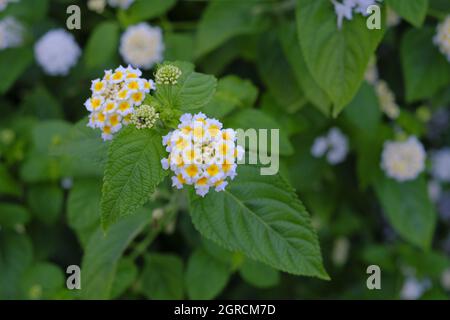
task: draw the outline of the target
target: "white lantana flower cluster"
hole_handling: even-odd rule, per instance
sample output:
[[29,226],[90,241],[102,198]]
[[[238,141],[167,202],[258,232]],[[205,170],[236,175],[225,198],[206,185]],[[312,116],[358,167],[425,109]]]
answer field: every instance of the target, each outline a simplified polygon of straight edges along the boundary
[[443,22],[439,24],[437,29],[437,33],[433,39],[435,44],[439,47],[440,51],[446,56],[448,61],[450,62],[450,15],[448,15]]
[[92,95],[84,104],[87,110],[91,112],[88,125],[93,128],[98,128],[102,130],[102,139],[107,140],[112,139],[114,133],[118,132],[122,127],[128,125],[131,121],[131,116],[137,106],[141,105],[145,97],[146,93],[155,88],[152,80],[148,80],[141,78],[142,73],[139,69],[135,69],[130,66],[126,68],[120,66],[114,70],[106,70],[102,79],[97,79],[92,81],[91,89]]
[[149,69],[156,63],[163,61],[164,44],[162,38],[163,38],[161,29],[158,27],[153,27],[146,23],[139,23],[139,24],[128,27],[121,37],[120,46],[119,50],[121,55],[125,62],[139,68],[145,69]]
[[434,179],[441,182],[450,182],[450,148],[444,148],[437,151],[432,154],[431,159],[432,165],[431,172]]
[[0,50],[8,48],[18,47],[22,45],[24,38],[24,28],[22,24],[18,20],[13,17],[6,17],[0,21]]
[[20,1],[18,0],[0,0],[0,12],[4,10],[5,10],[9,3],[18,2]]
[[424,148],[420,141],[414,136],[410,136],[406,141],[385,141],[383,149],[381,163],[381,168],[385,171],[386,175],[400,182],[414,180],[423,171],[425,167],[426,153]]
[[367,15],[367,8],[371,6],[376,4],[378,0],[344,0],[340,2],[336,0],[332,0],[333,4],[334,4],[335,12],[337,16],[337,25],[339,29],[342,29],[343,19],[352,20],[353,18],[353,13],[357,13],[361,14],[365,16]]
[[348,153],[349,148],[348,143],[348,139],[342,132],[339,128],[331,128],[327,135],[321,136],[316,138],[311,149],[311,153],[314,157],[319,158],[326,154],[327,161],[331,164],[334,165],[338,164],[344,161]]
[[236,175],[237,161],[242,159],[244,155],[244,149],[236,143],[236,133],[234,129],[222,129],[222,123],[215,119],[207,118],[202,112],[194,115],[188,114],[182,115],[177,129],[163,137],[163,144],[169,153],[168,158],[161,159],[161,164],[165,170],[170,169],[174,174],[172,181],[173,186],[180,189],[185,185],[194,185],[197,194],[203,197],[212,189],[218,192],[224,190],[228,183],[227,178],[233,179]]
[[128,9],[130,5],[135,1],[133,0],[88,0],[87,7],[88,5],[88,9],[96,12],[100,14],[103,13],[104,10],[107,4],[112,7],[116,8],[120,8],[125,10]]
[[395,96],[392,90],[390,89],[388,83],[382,80],[378,80],[375,85],[375,89],[378,99],[381,110],[386,114],[388,118],[393,119],[397,119],[400,114],[400,109],[398,105],[395,100]]
[[67,75],[70,69],[77,63],[78,59],[81,54],[81,50],[74,38],[73,35],[63,29],[55,29],[48,32],[39,39],[34,48],[35,58],[44,70],[44,72],[50,75]]

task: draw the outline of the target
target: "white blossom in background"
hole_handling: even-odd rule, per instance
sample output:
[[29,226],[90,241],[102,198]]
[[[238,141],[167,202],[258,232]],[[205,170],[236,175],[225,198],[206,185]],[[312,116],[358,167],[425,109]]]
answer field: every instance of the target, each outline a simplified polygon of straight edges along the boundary
[[438,25],[437,29],[437,33],[433,39],[434,43],[438,46],[441,52],[446,56],[448,61],[450,62],[450,15],[448,15],[443,22]]
[[63,29],[56,29],[49,31],[41,37],[35,45],[34,49],[35,57],[40,66],[43,68],[44,72],[50,75],[67,75],[69,71],[77,62],[81,54],[81,50],[74,38],[73,35]]
[[73,184],[73,179],[70,177],[66,177],[62,179],[61,180],[61,187],[66,190],[68,190],[72,188]]
[[9,3],[19,2],[19,0],[0,0],[0,12],[5,10]]
[[106,6],[106,0],[88,0],[87,6],[89,10],[93,11],[100,14],[103,13],[104,10]]
[[379,101],[379,105],[382,111],[391,119],[397,119],[400,114],[400,109],[395,100],[395,95],[384,80],[378,80],[375,85],[375,90]]
[[353,13],[361,14],[365,16],[367,15],[367,11],[368,7],[376,4],[378,0],[344,0],[342,1],[332,0],[337,18],[337,26],[341,30],[344,19],[351,20],[353,19]]
[[430,180],[432,181],[429,181],[427,186],[429,198],[435,203],[438,201],[442,192],[442,188],[440,183],[439,182],[435,180]]
[[406,279],[401,290],[400,297],[404,300],[416,300],[420,298],[426,290],[428,290],[431,286],[431,282],[427,279],[420,281],[416,278],[412,276],[410,276],[406,278]]
[[22,45],[24,40],[24,33],[25,29],[21,23],[13,17],[6,17],[0,21],[0,50],[4,50],[2,49],[17,47]]
[[368,83],[375,86],[379,79],[379,74],[376,62],[376,58],[374,57],[373,56],[369,62],[369,64],[366,69],[365,75],[364,77],[367,82]]
[[431,173],[434,178],[435,179],[441,182],[450,182],[450,148],[443,148],[443,149],[433,152],[431,156],[432,167],[431,168]]
[[[117,7],[123,9],[128,9],[128,7],[135,1],[133,0],[107,0],[109,6],[113,7]],[[149,0],[145,0],[147,1]]]
[[450,291],[450,268],[444,270],[441,276],[441,284],[444,289],[448,291]]
[[385,141],[382,154],[381,165],[387,176],[392,178],[400,182],[411,180],[413,180],[424,170],[425,166],[426,153],[424,147],[416,137],[412,136],[405,141]]
[[121,37],[119,51],[125,62],[139,68],[146,69],[150,69],[154,64],[162,61],[163,59],[164,46],[162,32],[161,28],[157,27],[153,27],[146,23],[139,23],[139,24],[128,27]]
[[327,135],[318,137],[315,140],[311,148],[311,153],[314,157],[319,158],[326,154],[327,161],[331,164],[334,165],[338,164],[344,161],[348,153],[349,146],[348,145],[348,139],[342,132],[339,128],[331,128]]
[[386,22],[388,27],[394,27],[400,24],[401,20],[401,18],[393,9],[388,6],[387,11],[387,15]]
[[350,241],[345,237],[339,237],[334,241],[332,255],[332,260],[335,266],[342,266],[347,262],[350,249]]

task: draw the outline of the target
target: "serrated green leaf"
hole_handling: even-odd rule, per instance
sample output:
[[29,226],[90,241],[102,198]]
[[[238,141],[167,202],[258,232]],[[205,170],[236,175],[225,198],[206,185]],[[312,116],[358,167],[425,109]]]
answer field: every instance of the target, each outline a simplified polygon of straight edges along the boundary
[[156,96],[162,104],[164,108],[178,109],[182,111],[187,111],[189,112],[201,108],[209,102],[215,93],[217,82],[216,78],[213,76],[195,72],[193,64],[186,62],[175,61],[177,62],[167,62],[178,67],[183,72],[178,80],[176,85],[169,85],[161,84],[157,85]]
[[446,60],[439,50],[433,43],[433,37],[435,32],[432,28],[426,27],[427,28],[409,30],[403,37],[401,45],[401,55],[404,81],[405,79],[406,98],[408,102],[412,102],[433,96],[433,95],[450,83],[450,65]]
[[115,299],[121,296],[133,282],[136,278],[138,274],[138,270],[132,259],[123,258],[119,261],[116,272],[111,291],[111,298]]
[[114,139],[110,146],[108,154],[109,155],[105,171],[101,203],[101,217],[102,225],[105,230],[112,224],[124,216],[131,214],[148,200],[150,195],[167,174],[162,168],[160,161],[164,156],[165,152],[163,148],[161,135],[155,131],[146,129],[140,130],[130,126],[122,130]]
[[297,0],[297,27],[300,44],[309,70],[319,86],[326,92],[333,102],[333,115],[337,116],[348,103],[352,100],[363,80],[365,71],[370,59],[374,53],[384,34],[384,27],[380,30],[369,30],[366,25],[366,18],[361,15],[355,15],[351,21],[345,20],[340,31],[337,26],[337,21],[332,2],[328,0]]
[[230,269],[228,265],[210,255],[203,249],[198,249],[190,256],[186,270],[185,281],[185,285],[189,298],[194,300],[203,299],[213,299],[225,288],[230,276]]
[[428,196],[427,186],[424,178],[420,177],[413,181],[400,183],[388,178],[379,179],[376,183],[375,188],[377,195],[392,226],[404,239],[422,248],[426,249],[430,247],[435,227],[437,214]]
[[183,264],[181,259],[177,256],[169,254],[158,254],[154,253],[146,256],[145,264],[143,270],[141,281],[141,290],[147,298],[156,299],[182,299],[183,295]]
[[254,259],[265,263],[277,269],[298,275],[315,276],[322,279],[330,279],[323,267],[320,249],[316,234],[311,225],[310,218],[302,204],[286,181],[279,176],[261,176],[258,167],[254,166],[240,165],[238,169],[238,176],[228,186],[224,192],[209,192],[203,199],[191,194],[191,216],[195,227],[206,237],[232,251],[239,251]]
[[105,299],[110,298],[113,283],[118,261],[130,243],[143,229],[151,221],[151,211],[147,209],[140,209],[136,214],[127,217],[121,220],[112,226],[106,235],[99,227],[90,239],[83,257],[81,284],[82,290],[81,294],[84,299]]
[[428,0],[413,0],[415,1],[407,0],[387,0],[387,4],[393,8],[395,12],[405,19],[407,21],[416,27],[421,27],[425,19],[429,4]]

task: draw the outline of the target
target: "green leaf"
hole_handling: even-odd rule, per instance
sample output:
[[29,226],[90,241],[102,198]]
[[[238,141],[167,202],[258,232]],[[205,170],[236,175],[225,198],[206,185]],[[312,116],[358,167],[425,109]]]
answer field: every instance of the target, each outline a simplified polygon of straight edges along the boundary
[[259,288],[266,288],[276,286],[279,282],[279,272],[276,270],[270,267],[250,259],[246,259],[244,263],[241,267],[240,272],[241,277],[247,282],[252,285]]
[[226,264],[210,255],[203,249],[197,249],[190,257],[188,263],[185,278],[185,284],[188,295],[190,299],[198,300],[198,299],[202,300],[213,299],[223,290],[228,282],[230,275],[230,269]]
[[119,27],[116,22],[106,21],[98,25],[92,32],[90,36],[86,45],[84,56],[84,61],[87,68],[101,67],[111,59],[112,59],[116,52],[118,46],[119,36]]
[[112,224],[122,217],[131,214],[148,200],[150,195],[158,184],[162,181],[166,174],[161,165],[160,161],[164,156],[165,152],[163,148],[161,135],[152,130],[140,130],[130,126],[122,130],[114,139],[109,149],[109,155],[105,171],[101,203],[101,217],[102,225],[105,231]]
[[[0,51],[0,74],[2,75],[2,79],[0,82],[0,94],[4,94],[14,83],[17,79],[25,70],[32,62],[33,58],[33,50],[30,48],[23,47],[21,48],[13,48],[7,49]],[[15,63],[11,63],[12,60]]]
[[169,60],[174,61],[179,60],[188,61],[192,61],[194,57],[194,50],[193,35],[189,33],[166,33],[164,36],[164,43],[165,47],[164,56],[165,60]]
[[131,259],[124,258],[119,261],[117,268],[116,274],[112,285],[111,294],[111,298],[115,299],[119,297],[127,290],[137,277],[138,272],[137,268],[134,263]]
[[248,80],[244,80],[236,76],[231,75],[220,79],[217,85],[217,89],[211,101],[201,110],[210,117],[221,118],[228,114],[236,108],[241,108],[252,107],[256,100],[258,93],[257,88]]
[[262,38],[259,45],[257,58],[258,66],[258,71],[269,91],[274,97],[279,105],[291,114],[301,108],[306,102],[297,78],[294,74],[292,68],[287,61],[280,43],[275,34],[271,33]]
[[388,178],[384,178],[377,181],[375,188],[377,195],[392,226],[404,239],[422,248],[426,249],[430,247],[436,223],[436,213],[433,206],[428,197],[427,187],[425,179],[422,177],[413,181],[400,183]]
[[210,2],[208,6],[204,12],[198,25],[196,39],[196,56],[201,56],[206,54],[217,48],[228,40],[240,35],[253,34],[264,29],[265,23],[263,16],[257,12],[257,6],[259,1],[224,1],[216,0]]
[[30,219],[30,214],[28,210],[22,206],[16,204],[8,203],[0,203],[0,227],[13,227],[20,224],[26,224]]
[[192,111],[200,108],[207,104],[213,96],[216,89],[217,81],[215,77],[210,75],[194,72],[194,67],[191,63],[183,62],[168,62],[179,67],[182,73],[176,85],[157,85],[156,96],[162,103],[164,108],[178,109],[184,111]]
[[279,270],[299,275],[313,276],[323,279],[330,279],[323,267],[320,249],[316,234],[311,225],[310,217],[292,189],[283,178],[278,175],[270,176],[261,176],[257,166],[239,165],[238,170],[238,175],[223,192],[210,192],[203,198],[192,195],[190,200],[191,208],[191,215],[195,228],[206,237],[232,251],[240,251],[251,258],[265,263]]
[[0,299],[21,299],[20,290],[20,279],[23,273],[32,262],[32,245],[30,239],[25,235],[19,235],[9,231],[2,231],[0,234],[0,263],[1,277],[2,281],[0,281]]
[[145,263],[143,270],[141,281],[141,290],[147,298],[156,299],[182,299],[183,295],[183,264],[181,259],[175,255],[167,254],[158,254],[154,253],[146,256]]
[[133,24],[143,21],[152,19],[161,16],[169,10],[176,4],[176,0],[136,0],[126,11],[122,11],[122,16],[120,16],[123,20],[127,26]]
[[151,215],[150,210],[140,209],[136,214],[125,218],[112,226],[107,234],[104,234],[100,227],[92,236],[86,248],[82,263],[82,275],[81,279],[82,283],[82,297],[85,299],[107,299],[111,297],[111,292],[118,262],[125,250],[131,242],[149,223],[151,219]]
[[[267,144],[268,151],[271,151],[271,136],[270,129],[279,129],[279,155],[291,155],[294,151],[293,147],[289,140],[287,129],[283,127],[274,119],[262,111],[257,109],[243,109],[233,114],[226,123],[228,127],[243,129],[269,129],[267,136]],[[257,149],[252,149],[249,151],[258,152],[265,152],[265,149],[258,144]]]
[[62,109],[57,99],[42,85],[39,85],[25,97],[22,106],[25,114],[33,115],[42,120],[53,118],[62,118]]
[[101,189],[102,188],[101,183],[98,179],[84,179],[82,180],[76,180],[69,194],[67,202],[67,206],[68,222],[69,226],[75,230],[84,230],[89,229],[98,224],[100,220],[100,211]]
[[27,299],[50,299],[64,286],[64,275],[61,269],[57,266],[53,264],[45,262],[37,263],[29,267],[24,274],[21,283],[21,287]]
[[283,49],[287,59],[293,71],[294,75],[301,87],[303,92],[308,100],[322,112],[327,116],[331,116],[331,102],[327,95],[318,85],[309,71],[299,44],[298,39],[297,31],[294,25],[286,23],[278,32]]
[[0,163],[0,195],[20,196],[22,192],[20,185],[16,182],[8,171],[7,167],[4,164]]
[[62,211],[63,205],[63,191],[58,187],[51,184],[32,185],[28,191],[27,198],[30,209],[35,216],[42,221],[47,224],[51,224],[55,223],[59,215]]
[[358,90],[364,78],[364,74],[369,62],[384,34],[384,30],[369,30],[366,25],[366,18],[359,14],[355,15],[351,21],[345,20],[340,31],[337,26],[337,21],[332,2],[328,0],[297,0],[297,29],[300,43],[305,60],[310,72],[317,83],[327,94],[334,104],[333,115],[337,116],[344,107],[351,101]]
[[387,0],[387,4],[394,9],[395,12],[413,25],[418,28],[422,26],[426,16],[429,4],[428,0],[413,0],[415,1],[407,0]]
[[434,29],[427,27],[422,29],[413,29],[408,31],[402,40],[401,47],[401,54],[404,82],[405,80],[406,98],[408,102],[412,102],[433,96],[441,89],[450,83],[450,66],[439,50],[433,43]]

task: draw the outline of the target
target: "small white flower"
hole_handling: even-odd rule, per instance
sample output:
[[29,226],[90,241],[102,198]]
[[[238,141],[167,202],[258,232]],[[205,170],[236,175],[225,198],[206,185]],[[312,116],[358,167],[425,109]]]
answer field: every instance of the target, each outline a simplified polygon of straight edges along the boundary
[[128,7],[135,1],[133,0],[107,0],[108,4],[112,7],[118,7],[122,9],[128,9]]
[[146,23],[139,23],[139,24],[128,27],[121,37],[120,46],[119,51],[124,61],[134,66],[145,69],[150,69],[154,64],[163,61],[163,56],[164,46],[162,38],[162,30],[158,27],[153,27]]
[[0,50],[8,48],[18,47],[21,46],[24,40],[24,28],[22,24],[17,20],[13,17],[6,17],[0,21]]
[[440,51],[446,56],[448,61],[450,62],[450,15],[448,15],[442,23],[438,25],[437,29],[437,33],[434,38],[433,40],[435,44],[439,47]]
[[353,20],[353,13],[357,13],[366,16],[368,15],[367,10],[370,6],[374,5],[380,0],[343,0],[341,3],[336,0],[332,0],[337,18],[337,23],[338,29],[342,28],[344,18],[348,20]]
[[87,6],[89,10],[94,11],[100,14],[103,12],[106,5],[106,0],[88,0]]
[[428,188],[428,194],[430,198],[434,203],[438,202],[439,199],[442,192],[442,188],[440,184],[440,183],[435,180],[432,180],[428,182],[427,190]]
[[442,182],[450,182],[450,148],[444,148],[437,151],[432,154],[431,159],[432,163],[432,167],[431,172],[434,178],[435,179]]
[[401,299],[406,300],[416,300],[420,298],[423,294],[431,285],[430,281],[426,279],[421,281],[412,276],[409,276],[406,280],[402,287],[400,295]]
[[34,46],[35,58],[47,74],[52,75],[67,75],[70,69],[76,64],[81,53],[81,49],[75,41],[74,36],[63,29],[56,29],[48,32],[43,36],[39,40]]
[[331,128],[327,135],[316,138],[313,145],[311,149],[311,153],[314,157],[319,158],[326,154],[327,161],[331,164],[334,165],[338,164],[344,161],[348,153],[349,146],[347,137],[343,134],[339,128]]
[[412,136],[405,141],[386,141],[383,149],[381,163],[381,168],[385,171],[386,175],[400,182],[413,180],[424,170],[425,166],[426,153],[423,146],[417,138]]
[[401,18],[393,9],[388,6],[387,13],[387,17],[386,22],[388,27],[394,27],[400,24],[401,20]]
[[381,80],[376,83],[375,88],[381,110],[391,119],[397,119],[400,114],[400,109],[395,100],[395,96],[394,94],[385,81]]

